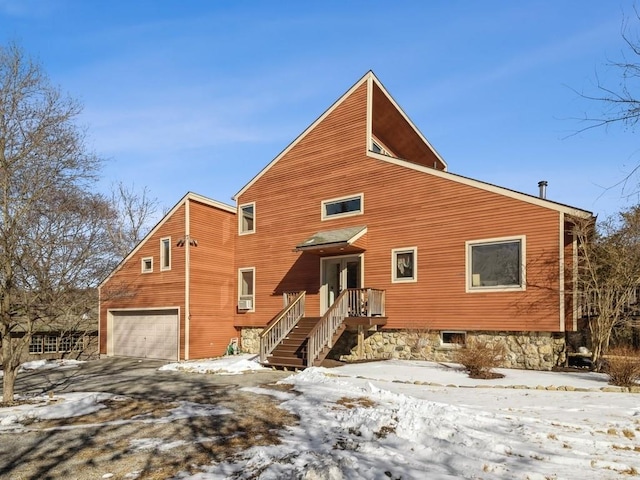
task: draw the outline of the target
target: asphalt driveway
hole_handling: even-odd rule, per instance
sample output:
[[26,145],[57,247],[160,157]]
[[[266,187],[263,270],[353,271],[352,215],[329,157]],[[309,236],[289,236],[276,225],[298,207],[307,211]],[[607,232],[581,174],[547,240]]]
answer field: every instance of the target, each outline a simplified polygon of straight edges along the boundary
[[[55,395],[73,392],[104,392],[120,395],[119,399],[107,402],[107,408],[86,416],[30,423],[23,431],[0,431],[0,479],[73,479],[118,478],[161,479],[170,478],[182,471],[198,472],[198,466],[222,460],[254,445],[277,444],[282,427],[296,422],[296,418],[278,407],[278,401],[270,396],[241,391],[241,387],[263,387],[277,389],[274,383],[291,374],[283,371],[271,371],[232,375],[200,374],[157,370],[166,362],[119,358],[108,358],[85,363],[78,368],[28,371],[19,373],[16,385],[16,394],[49,394]],[[170,412],[185,405],[195,408],[224,409],[225,414],[218,414],[175,417]]]

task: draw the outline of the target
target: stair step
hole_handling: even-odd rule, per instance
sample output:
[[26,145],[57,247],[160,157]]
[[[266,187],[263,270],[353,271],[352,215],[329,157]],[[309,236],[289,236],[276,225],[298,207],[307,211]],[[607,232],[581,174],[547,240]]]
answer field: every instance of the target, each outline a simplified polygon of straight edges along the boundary
[[267,360],[269,365],[278,366],[296,367],[299,368],[305,367],[304,360],[300,358],[282,357],[270,356]]

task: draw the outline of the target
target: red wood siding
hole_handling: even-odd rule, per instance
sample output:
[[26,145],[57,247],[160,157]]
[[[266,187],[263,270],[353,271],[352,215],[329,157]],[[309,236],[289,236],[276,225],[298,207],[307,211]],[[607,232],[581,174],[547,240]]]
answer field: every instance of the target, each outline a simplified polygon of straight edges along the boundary
[[229,343],[230,338],[239,336],[234,327],[234,317],[236,293],[236,281],[234,265],[234,239],[237,227],[235,214],[194,201],[190,201],[190,236],[197,241],[197,246],[190,247],[190,333],[189,358],[203,358],[223,355]]
[[[168,218],[112,276],[101,288],[100,317],[100,354],[107,354],[107,309],[142,309],[172,307],[178,307],[180,315],[180,358],[184,358],[184,313],[185,291],[185,262],[184,249],[176,247],[177,239],[184,237],[185,227],[185,209],[183,204]],[[160,238],[171,237],[171,269],[166,271],[160,270]],[[141,260],[147,257],[153,257],[153,273],[141,273]]]
[[[239,236],[236,240],[236,268],[256,267],[256,312],[236,313],[236,325],[265,325],[282,306],[283,291],[307,290],[307,315],[317,315],[320,307],[320,258],[310,253],[293,252],[294,246],[315,232],[367,224],[364,278],[365,286],[386,289],[388,328],[419,328],[472,330],[559,331],[559,212],[502,195],[379,160],[366,156],[366,85],[362,85],[343,101],[240,196],[238,203],[256,202],[256,234]],[[523,292],[503,292],[469,293],[465,292],[465,241],[511,236],[526,236],[527,289]],[[391,248],[418,247],[418,283],[391,283]],[[321,200],[364,193],[364,215],[321,221]]]

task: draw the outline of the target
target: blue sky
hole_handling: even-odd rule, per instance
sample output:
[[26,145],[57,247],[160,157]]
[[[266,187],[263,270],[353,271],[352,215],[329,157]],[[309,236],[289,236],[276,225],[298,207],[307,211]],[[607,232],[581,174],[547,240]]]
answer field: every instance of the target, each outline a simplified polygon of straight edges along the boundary
[[597,115],[603,107],[581,97],[574,90],[595,93],[595,76],[615,87],[619,76],[605,65],[610,60],[620,59],[624,45],[620,33],[624,18],[634,16],[632,1],[556,0],[517,2],[487,0],[479,1],[248,1],[0,0],[0,42],[17,41],[28,53],[38,58],[54,83],[85,104],[80,123],[87,126],[90,147],[107,161],[100,187],[105,188],[116,179],[146,187],[168,208],[189,190],[227,203],[245,184],[368,70],[373,70],[398,103],[448,163],[449,171],[535,195],[539,179],[549,181],[548,198],[605,216],[638,202],[635,178],[623,190],[615,186],[640,160],[638,133],[620,127],[579,131],[587,125],[576,119],[586,114]]

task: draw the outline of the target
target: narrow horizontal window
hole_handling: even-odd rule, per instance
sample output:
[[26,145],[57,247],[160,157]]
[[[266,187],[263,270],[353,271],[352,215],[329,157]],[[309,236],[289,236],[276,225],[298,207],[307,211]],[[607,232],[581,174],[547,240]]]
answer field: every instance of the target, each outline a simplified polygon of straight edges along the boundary
[[322,201],[322,219],[362,214],[364,209],[363,202],[363,195],[362,194],[334,199]]
[[466,333],[461,331],[442,331],[441,334],[441,344],[444,346],[461,346],[465,345],[466,341]]

